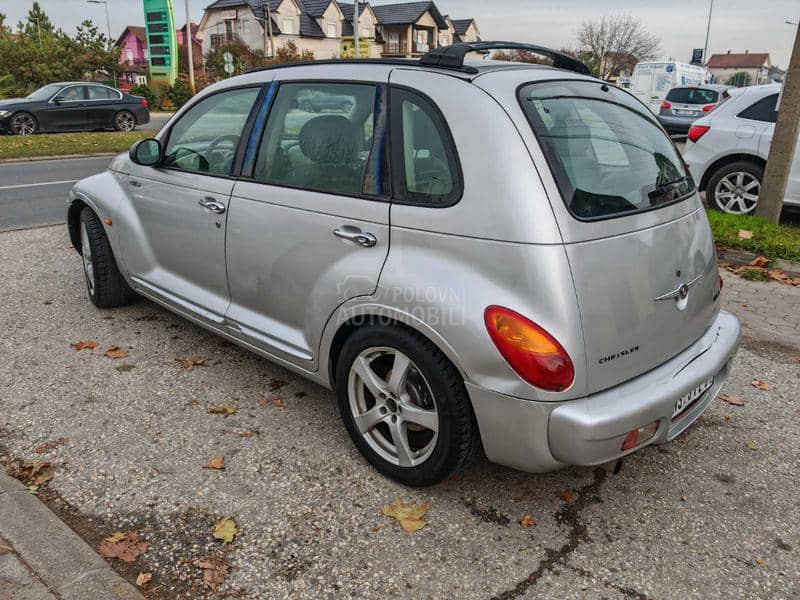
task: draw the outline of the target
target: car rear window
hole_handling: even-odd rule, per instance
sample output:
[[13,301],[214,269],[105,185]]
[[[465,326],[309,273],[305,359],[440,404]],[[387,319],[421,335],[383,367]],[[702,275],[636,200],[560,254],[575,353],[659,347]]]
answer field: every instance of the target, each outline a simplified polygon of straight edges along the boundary
[[692,88],[674,88],[666,95],[666,100],[670,102],[686,104],[709,104],[716,103],[719,98],[719,93],[715,90]]
[[584,220],[606,219],[654,209],[683,200],[696,190],[674,145],[660,127],[654,115],[636,99],[626,92],[599,82],[575,81],[552,81],[523,85],[519,91],[519,100],[533,130],[541,145],[567,207],[576,218]]

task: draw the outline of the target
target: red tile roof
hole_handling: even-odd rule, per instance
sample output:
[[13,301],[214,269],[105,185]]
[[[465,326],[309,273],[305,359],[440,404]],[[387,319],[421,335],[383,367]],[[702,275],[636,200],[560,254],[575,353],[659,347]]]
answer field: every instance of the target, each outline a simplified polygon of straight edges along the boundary
[[756,68],[764,66],[769,58],[769,53],[727,53],[725,54],[713,54],[706,65],[710,68]]

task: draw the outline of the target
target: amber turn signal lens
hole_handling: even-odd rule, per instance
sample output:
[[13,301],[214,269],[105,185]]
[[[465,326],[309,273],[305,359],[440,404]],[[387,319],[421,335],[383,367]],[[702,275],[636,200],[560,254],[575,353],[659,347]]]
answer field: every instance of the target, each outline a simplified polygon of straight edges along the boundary
[[510,309],[498,306],[490,306],[485,310],[484,319],[487,330],[494,344],[515,372],[527,382],[539,388],[550,391],[563,391],[571,385],[574,379],[574,366],[568,354],[555,338],[534,322]]

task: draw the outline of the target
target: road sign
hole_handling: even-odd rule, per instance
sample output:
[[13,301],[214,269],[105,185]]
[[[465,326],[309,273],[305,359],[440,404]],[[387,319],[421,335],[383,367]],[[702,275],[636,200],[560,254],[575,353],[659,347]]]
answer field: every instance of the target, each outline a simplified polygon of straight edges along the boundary
[[226,51],[223,55],[224,60],[226,64],[228,63],[232,64],[233,62],[233,55],[228,51]]
[[699,65],[703,65],[704,53],[704,49],[700,48],[698,49],[694,49],[692,55],[691,64]]
[[229,75],[233,74],[233,73],[235,69],[234,65],[231,63],[225,63],[224,68],[225,72]]

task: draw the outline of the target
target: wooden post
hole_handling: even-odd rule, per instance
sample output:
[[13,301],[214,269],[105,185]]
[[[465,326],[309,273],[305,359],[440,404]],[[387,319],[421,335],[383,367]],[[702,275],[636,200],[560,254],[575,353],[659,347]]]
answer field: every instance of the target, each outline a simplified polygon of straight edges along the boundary
[[760,191],[756,214],[777,223],[780,218],[788,180],[800,131],[800,27],[798,27],[790,63],[786,73],[780,98],[780,105],[762,186]]

